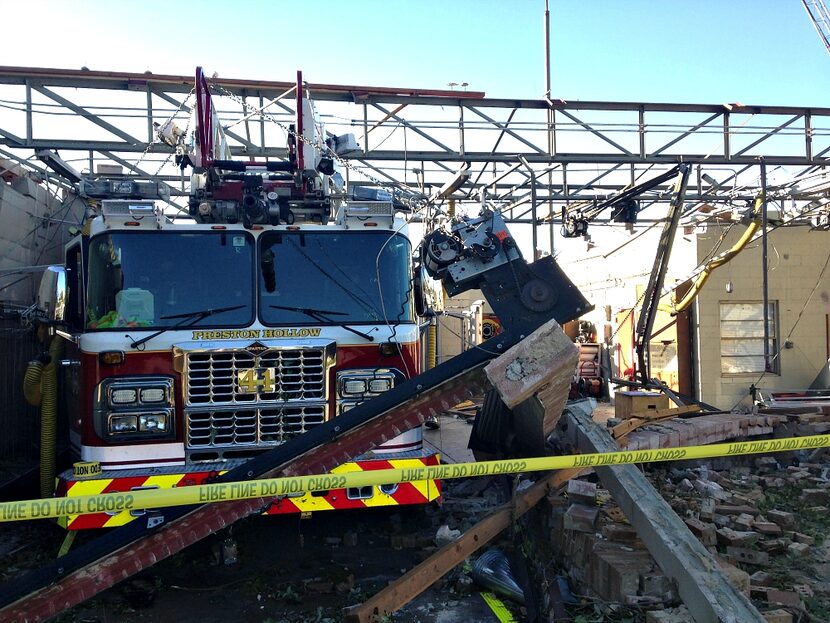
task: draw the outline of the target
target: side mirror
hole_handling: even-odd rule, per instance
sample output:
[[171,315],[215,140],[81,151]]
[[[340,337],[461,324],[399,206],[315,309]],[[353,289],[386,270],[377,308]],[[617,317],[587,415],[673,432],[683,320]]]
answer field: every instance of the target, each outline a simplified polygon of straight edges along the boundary
[[41,318],[51,324],[62,324],[65,319],[67,296],[67,290],[66,269],[61,266],[49,266],[43,274],[37,296],[37,309]]

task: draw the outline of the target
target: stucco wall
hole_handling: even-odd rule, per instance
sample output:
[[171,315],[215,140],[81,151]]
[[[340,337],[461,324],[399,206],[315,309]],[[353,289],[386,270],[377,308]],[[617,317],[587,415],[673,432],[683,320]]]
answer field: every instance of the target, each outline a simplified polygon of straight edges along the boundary
[[[698,396],[704,401],[726,409],[747,398],[751,384],[764,388],[807,389],[827,360],[827,315],[830,311],[830,267],[816,287],[817,281],[830,253],[830,231],[811,231],[807,226],[781,227],[770,232],[768,259],[769,301],[777,301],[779,317],[777,323],[779,348],[789,336],[793,348],[782,348],[779,357],[780,375],[770,374],[725,375],[721,373],[720,352],[721,348],[719,310],[720,302],[763,301],[761,239],[752,243],[729,263],[714,271],[698,297],[695,306],[694,326]],[[698,262],[703,261],[726,227],[709,226],[708,230],[697,238]],[[736,224],[729,232],[720,249],[729,249],[745,230],[745,226]],[[727,293],[726,284],[731,281],[733,292]]]
[[0,302],[26,306],[34,302],[41,275],[41,270],[31,272],[30,267],[63,262],[63,247],[70,238],[68,227],[73,224],[80,230],[83,211],[83,203],[71,196],[63,203],[49,192],[45,186],[25,177],[19,177],[10,184],[0,180]]

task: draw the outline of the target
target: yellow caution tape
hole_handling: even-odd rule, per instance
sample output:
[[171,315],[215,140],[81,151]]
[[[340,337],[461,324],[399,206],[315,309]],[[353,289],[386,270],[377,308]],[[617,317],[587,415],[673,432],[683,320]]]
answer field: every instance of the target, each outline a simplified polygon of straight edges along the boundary
[[492,593],[486,592],[482,592],[481,595],[485,602],[500,622],[501,623],[518,623],[511,612],[501,600]]
[[77,462],[73,464],[73,474],[75,478],[82,479],[100,475],[102,472],[102,468],[99,462]]
[[167,489],[138,490],[129,492],[0,503],[0,522],[63,517],[69,515],[148,509],[248,499],[271,498],[304,492],[440,479],[451,479],[577,468],[583,468],[696,459],[802,450],[830,446],[830,434],[803,437],[717,444],[676,448],[626,451],[440,465],[393,469],[360,471],[208,484]]

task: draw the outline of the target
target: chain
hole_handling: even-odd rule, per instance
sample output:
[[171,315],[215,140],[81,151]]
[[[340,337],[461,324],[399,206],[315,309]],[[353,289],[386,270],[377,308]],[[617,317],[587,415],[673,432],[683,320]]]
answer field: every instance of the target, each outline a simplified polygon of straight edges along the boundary
[[[163,127],[177,116],[187,105],[190,100],[193,96],[195,91],[195,86],[178,107],[159,127]],[[148,144],[136,162],[132,165],[133,169],[137,169],[147,156],[153,146],[160,142],[155,138],[148,143]],[[170,160],[175,153],[171,151],[152,176],[154,177],[158,176],[162,169]],[[189,116],[184,135],[186,135],[188,130],[191,118]]]

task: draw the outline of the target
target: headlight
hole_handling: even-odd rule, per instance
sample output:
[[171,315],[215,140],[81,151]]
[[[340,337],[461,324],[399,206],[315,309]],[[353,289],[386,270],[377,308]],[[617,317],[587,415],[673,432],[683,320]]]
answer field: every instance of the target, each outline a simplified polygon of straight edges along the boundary
[[167,414],[161,413],[154,413],[150,414],[139,415],[138,422],[138,430],[141,432],[153,432],[162,433],[167,432],[167,425],[168,421]]
[[110,395],[110,403],[119,405],[136,403],[137,391],[133,388],[128,388],[118,389],[112,388]]
[[119,376],[105,379],[99,384],[95,392],[94,409],[94,424],[96,432],[101,438],[121,442],[128,440],[170,438],[175,432],[175,419],[174,383],[172,377],[152,376]]
[[172,392],[173,380],[168,378],[149,378],[139,377],[131,378],[119,377],[104,380],[101,385],[105,389],[104,394],[107,398],[108,407],[117,408],[127,406],[139,406],[145,404],[159,405],[166,403],[172,407]]
[[376,379],[369,380],[368,391],[371,393],[381,393],[387,391],[392,388],[393,383],[392,378],[380,378]]
[[144,388],[140,390],[140,399],[142,403],[156,403],[163,402],[166,397],[166,392],[164,388],[156,388]]
[[402,376],[399,372],[386,368],[378,369],[364,369],[346,370],[338,373],[337,380],[338,396],[342,398],[360,400],[378,395],[394,387],[396,376]]
[[342,385],[342,394],[347,395],[363,395],[366,391],[366,381],[362,379],[353,379],[351,380],[345,380]]
[[135,415],[111,415],[109,419],[109,424],[108,429],[110,434],[121,434],[134,433],[138,431],[137,416]]

